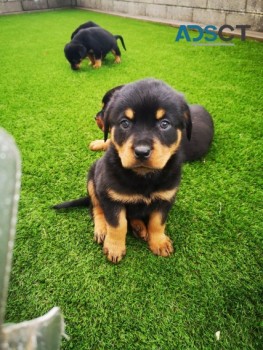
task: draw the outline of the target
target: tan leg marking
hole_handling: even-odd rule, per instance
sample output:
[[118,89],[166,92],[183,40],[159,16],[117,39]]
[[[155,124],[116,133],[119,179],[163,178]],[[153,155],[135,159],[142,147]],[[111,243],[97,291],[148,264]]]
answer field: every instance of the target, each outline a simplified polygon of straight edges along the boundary
[[115,63],[119,64],[121,61],[121,57],[116,55],[115,58],[114,63]]
[[93,55],[92,54],[88,54],[87,57],[90,61],[90,64],[93,66],[95,64],[95,60]]
[[107,232],[106,220],[102,209],[97,198],[95,193],[93,181],[90,180],[88,183],[88,190],[92,203],[93,209],[94,231],[94,239],[97,243],[102,244],[106,236]]
[[141,238],[146,241],[148,240],[148,234],[147,229],[143,221],[142,221],[138,219],[132,219],[134,220],[130,220],[130,224],[132,229],[135,236]]
[[95,151],[106,151],[108,148],[110,144],[110,139],[108,139],[108,141],[107,139],[105,143],[104,140],[95,140],[90,143],[89,148],[90,150]]
[[119,214],[119,223],[117,227],[110,226],[107,222],[107,234],[105,238],[103,251],[107,256],[108,260],[114,263],[115,263],[119,262],[126,253],[126,239],[127,227],[126,212],[123,208]]
[[152,213],[149,220],[148,229],[148,234],[149,236],[148,241],[149,247],[152,252],[157,255],[164,256],[169,256],[173,251],[172,241],[171,241],[169,237],[165,235],[165,224],[162,224],[162,218],[161,213],[156,211]]
[[93,64],[93,68],[100,68],[102,63],[100,59],[98,60],[95,59],[95,63]]

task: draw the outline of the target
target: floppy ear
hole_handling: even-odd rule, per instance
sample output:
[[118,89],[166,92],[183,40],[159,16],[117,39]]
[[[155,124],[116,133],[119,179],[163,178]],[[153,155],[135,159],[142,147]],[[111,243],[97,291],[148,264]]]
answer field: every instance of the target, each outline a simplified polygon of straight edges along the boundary
[[110,115],[113,108],[113,105],[112,100],[107,107],[104,113],[104,141],[105,143],[108,137],[108,134],[110,130]]
[[190,141],[192,132],[192,121],[190,109],[188,105],[185,100],[183,95],[180,95],[180,102],[181,112],[183,116],[184,120],[184,126],[186,131],[186,135],[189,141]]
[[119,91],[124,85],[120,85],[122,86],[118,86],[108,91],[104,96],[102,101],[105,103],[104,118],[103,117],[104,125],[104,141],[106,142],[111,125],[110,116],[111,118],[111,113],[113,109],[116,98],[117,95],[118,97]]
[[82,45],[80,44],[76,47],[78,48],[78,52],[81,58],[85,58],[87,55],[87,49]]
[[190,141],[191,137],[192,128],[192,124],[191,115],[189,107],[185,101],[183,104],[183,108],[184,124],[186,131],[186,135],[188,140]]
[[105,118],[104,121],[104,142],[106,142],[108,138],[109,129],[110,129],[109,127],[108,118]]

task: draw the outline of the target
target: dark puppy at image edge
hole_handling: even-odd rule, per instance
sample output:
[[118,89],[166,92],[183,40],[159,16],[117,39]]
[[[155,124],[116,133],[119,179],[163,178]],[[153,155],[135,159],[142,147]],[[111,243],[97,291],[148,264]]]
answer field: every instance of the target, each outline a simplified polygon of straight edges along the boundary
[[147,241],[150,249],[155,255],[168,256],[173,252],[172,242],[165,232],[165,228],[167,217],[175,198],[181,180],[181,168],[185,157],[182,145],[184,137],[190,139],[192,129],[191,112],[183,97],[170,87],[161,81],[152,79],[145,79],[124,86],[113,94],[104,113],[104,136],[106,141],[110,129],[111,133],[111,140],[108,148],[103,157],[96,161],[89,171],[87,185],[89,196],[75,201],[66,202],[53,207],[57,209],[90,204],[94,221],[94,238],[99,243],[103,243],[103,250],[109,260],[113,262],[119,262],[126,253],[126,236],[129,222],[133,228],[139,227],[139,235]]
[[90,27],[92,28],[83,29],[79,30],[74,36],[70,43],[66,44],[64,48],[65,56],[71,65],[72,70],[78,70],[83,59],[89,58],[93,67],[97,68],[101,67],[102,59],[110,52],[112,52],[115,58],[115,63],[121,63],[121,53],[119,48],[117,44],[117,39],[120,39],[123,47],[126,51],[126,49],[123,38],[119,35],[112,35],[111,33],[100,27]]
[[[180,147],[183,155],[183,162],[189,162],[199,160],[207,153],[211,144],[213,138],[214,130],[213,121],[211,116],[205,109],[205,108],[199,105],[188,105],[190,112],[192,124],[191,139],[189,140],[186,135],[186,131],[183,131],[182,140]],[[96,115],[95,119],[97,124],[102,131],[104,131],[104,117],[105,111],[109,103],[115,92],[119,90],[124,87],[124,85],[120,85],[106,92],[102,100],[102,108]],[[96,140],[91,142],[89,146],[91,150],[96,151],[105,151],[108,147],[110,142],[110,138],[104,142],[104,140]]]

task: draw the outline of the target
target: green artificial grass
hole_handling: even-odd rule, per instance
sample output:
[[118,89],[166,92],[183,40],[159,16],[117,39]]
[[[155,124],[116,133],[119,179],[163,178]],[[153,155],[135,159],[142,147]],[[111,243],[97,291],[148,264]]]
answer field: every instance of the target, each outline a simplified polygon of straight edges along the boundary
[[[262,43],[235,39],[232,47],[197,47],[185,42],[175,43],[177,28],[80,10],[62,10],[0,17],[1,73],[0,96],[0,125],[13,135],[21,152],[23,172],[16,238],[6,317],[6,322],[19,322],[41,316],[55,305],[62,308],[70,341],[63,339],[62,348],[66,350],[111,349],[187,349],[204,349],[245,350],[260,349],[262,342],[262,225],[260,211],[262,196],[262,173],[260,166],[262,159],[262,90],[263,50]],[[129,234],[127,238],[127,255],[118,266],[107,262],[100,246],[93,242],[93,224],[86,210],[80,209],[57,213],[50,209],[50,205],[85,194],[86,173],[90,166],[102,154],[89,151],[87,147],[90,141],[102,138],[102,134],[95,124],[93,116],[101,108],[101,98],[109,88],[145,77],[154,77],[163,80],[176,89],[184,93],[188,102],[202,104],[212,113],[215,124],[215,137],[211,150],[204,160],[184,166],[183,177],[177,200],[169,216],[167,230],[174,243],[175,253],[169,258],[156,257],[149,250],[146,244]],[[63,49],[74,29],[87,20],[95,21],[113,33],[123,35],[128,51],[121,49],[123,61],[120,65],[113,64],[113,56],[108,55],[101,69],[95,71],[85,62],[79,72],[72,71],[63,54]],[[220,330],[219,342],[214,336]]]

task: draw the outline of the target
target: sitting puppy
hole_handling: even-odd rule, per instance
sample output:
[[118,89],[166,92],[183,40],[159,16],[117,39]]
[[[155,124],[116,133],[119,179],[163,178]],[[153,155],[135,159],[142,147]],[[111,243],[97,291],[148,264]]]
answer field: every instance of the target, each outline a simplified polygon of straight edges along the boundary
[[151,79],[145,79],[124,86],[113,94],[104,113],[104,138],[107,139],[109,130],[111,130],[111,141],[107,150],[103,156],[93,164],[89,172],[87,184],[89,196],[79,200],[63,203],[53,207],[57,209],[73,206],[86,205],[90,200],[94,222],[94,238],[99,243],[103,243],[103,250],[109,261],[116,263],[122,259],[126,252],[126,235],[128,227],[128,222],[135,221],[143,223],[146,231],[146,238],[150,249],[155,255],[168,256],[173,252],[172,242],[165,232],[165,227],[168,214],[174,201],[181,180],[181,169],[185,155],[181,145],[185,134],[189,140],[191,136],[192,125],[190,109],[182,96],[162,81]]
[[75,35],[82,29],[85,29],[93,27],[100,27],[100,26],[96,24],[96,23],[92,21],[87,21],[89,22],[86,22],[78,27],[72,34],[71,37],[71,41]]
[[93,28],[82,29],[74,36],[70,43],[66,44],[64,50],[65,55],[70,64],[72,69],[75,70],[79,69],[81,61],[85,58],[89,58],[94,68],[99,68],[102,63],[102,59],[111,51],[115,57],[115,63],[121,63],[121,53],[117,44],[117,39],[120,39],[123,47],[126,51],[126,48],[122,36],[118,35],[113,35],[104,29],[99,27],[91,27]]
[[[181,145],[180,145],[183,157],[183,162],[195,161],[201,159],[208,151],[211,144],[213,138],[214,130],[213,121],[210,114],[200,105],[188,105],[191,116],[192,124],[191,140],[188,139],[185,131],[183,132]],[[108,91],[104,96],[102,100],[102,110],[97,113],[95,118],[96,122],[100,129],[104,130],[104,114],[107,107],[109,103],[115,92],[123,88],[124,85],[120,85]],[[96,151],[104,151],[108,148],[110,143],[110,138],[104,142],[104,140],[96,140],[91,142],[89,146],[91,150]]]

